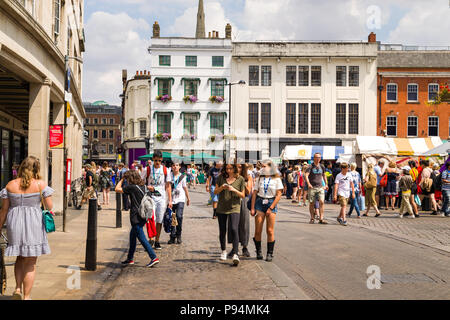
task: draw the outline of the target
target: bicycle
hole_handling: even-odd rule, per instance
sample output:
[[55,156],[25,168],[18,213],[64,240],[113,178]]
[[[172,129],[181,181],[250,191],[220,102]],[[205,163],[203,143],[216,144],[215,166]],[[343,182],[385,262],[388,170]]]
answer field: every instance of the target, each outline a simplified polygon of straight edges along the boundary
[[0,230],[0,295],[5,295],[7,287],[7,280],[6,267],[4,257],[5,250],[7,246],[8,242],[7,237],[3,234],[3,230]]

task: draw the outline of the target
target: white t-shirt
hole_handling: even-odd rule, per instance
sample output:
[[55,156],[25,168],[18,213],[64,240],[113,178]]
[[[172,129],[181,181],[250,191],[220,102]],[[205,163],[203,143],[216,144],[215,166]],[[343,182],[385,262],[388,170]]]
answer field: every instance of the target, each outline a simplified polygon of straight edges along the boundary
[[171,173],[171,180],[173,181],[172,194],[172,204],[175,204],[182,203],[186,202],[186,196],[184,188],[188,187],[187,186],[186,181],[186,177],[185,177],[181,180],[182,176],[183,177],[181,173],[180,172],[177,176],[173,177]]
[[167,175],[165,180],[163,166],[161,166],[157,169],[152,166],[150,168],[150,175],[148,181],[148,186],[151,186],[155,188],[161,195],[162,196],[157,198],[166,198],[166,194],[165,187],[166,182],[171,182],[171,169],[167,167]]
[[258,196],[262,198],[272,198],[276,197],[276,194],[277,190],[283,190],[283,184],[281,179],[279,178],[261,177],[260,176],[254,185],[254,190],[258,190]]
[[335,184],[338,184],[338,193],[337,191],[338,196],[342,196],[346,198],[350,198],[351,194],[351,183],[353,179],[353,178],[350,172],[347,172],[346,176],[341,173],[338,174],[335,180]]

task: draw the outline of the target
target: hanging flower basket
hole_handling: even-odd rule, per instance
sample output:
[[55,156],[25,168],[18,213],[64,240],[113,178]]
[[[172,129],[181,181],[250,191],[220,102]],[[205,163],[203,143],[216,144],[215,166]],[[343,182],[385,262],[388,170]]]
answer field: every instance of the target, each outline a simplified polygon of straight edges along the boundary
[[224,136],[224,139],[227,140],[237,140],[237,137],[235,135],[231,134],[228,134]]
[[196,135],[185,134],[182,136],[182,140],[189,140],[194,141],[198,138],[197,137]]
[[190,102],[191,103],[195,103],[199,100],[198,99],[196,96],[192,95],[188,95],[183,97],[183,101],[186,103]]
[[172,97],[168,95],[158,95],[156,98],[156,100],[160,101],[164,103],[165,103],[172,100]]
[[444,85],[441,85],[439,94],[437,95],[435,100],[430,102],[426,102],[427,105],[432,106],[438,105],[444,102],[450,103],[450,92],[448,84]]
[[162,143],[169,141],[171,138],[171,134],[169,133],[159,133],[154,135],[155,139],[159,141],[160,142],[164,142]]
[[224,100],[224,98],[220,96],[212,96],[208,99],[213,103],[222,103]]
[[220,134],[212,134],[214,135],[210,135],[209,139],[211,142],[220,141],[224,139],[224,135]]

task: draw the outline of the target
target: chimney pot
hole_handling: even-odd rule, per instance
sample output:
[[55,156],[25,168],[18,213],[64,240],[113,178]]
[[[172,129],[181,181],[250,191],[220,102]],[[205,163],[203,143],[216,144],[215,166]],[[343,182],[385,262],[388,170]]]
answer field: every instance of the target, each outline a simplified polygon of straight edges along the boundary
[[209,36],[207,37],[211,38],[211,32],[209,32]]
[[369,43],[373,43],[377,42],[376,39],[376,34],[372,32],[371,32],[369,36],[368,37],[368,41]]
[[160,36],[160,27],[157,21],[156,20],[153,26],[153,37],[155,38],[159,38]]

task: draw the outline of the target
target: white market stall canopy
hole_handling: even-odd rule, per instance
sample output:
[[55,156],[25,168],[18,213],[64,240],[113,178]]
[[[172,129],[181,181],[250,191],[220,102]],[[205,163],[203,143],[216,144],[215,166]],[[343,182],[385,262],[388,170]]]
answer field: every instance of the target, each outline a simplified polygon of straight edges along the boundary
[[284,160],[312,160],[315,153],[320,153],[323,160],[334,160],[338,159],[341,154],[349,154],[353,153],[353,148],[350,146],[322,146],[300,145],[294,146],[286,146],[282,152],[281,157]]
[[361,154],[365,155],[370,154],[409,156],[421,156],[430,150],[438,147],[443,144],[441,139],[439,137],[425,138],[390,138],[374,136],[358,136],[357,139],[355,154]]

